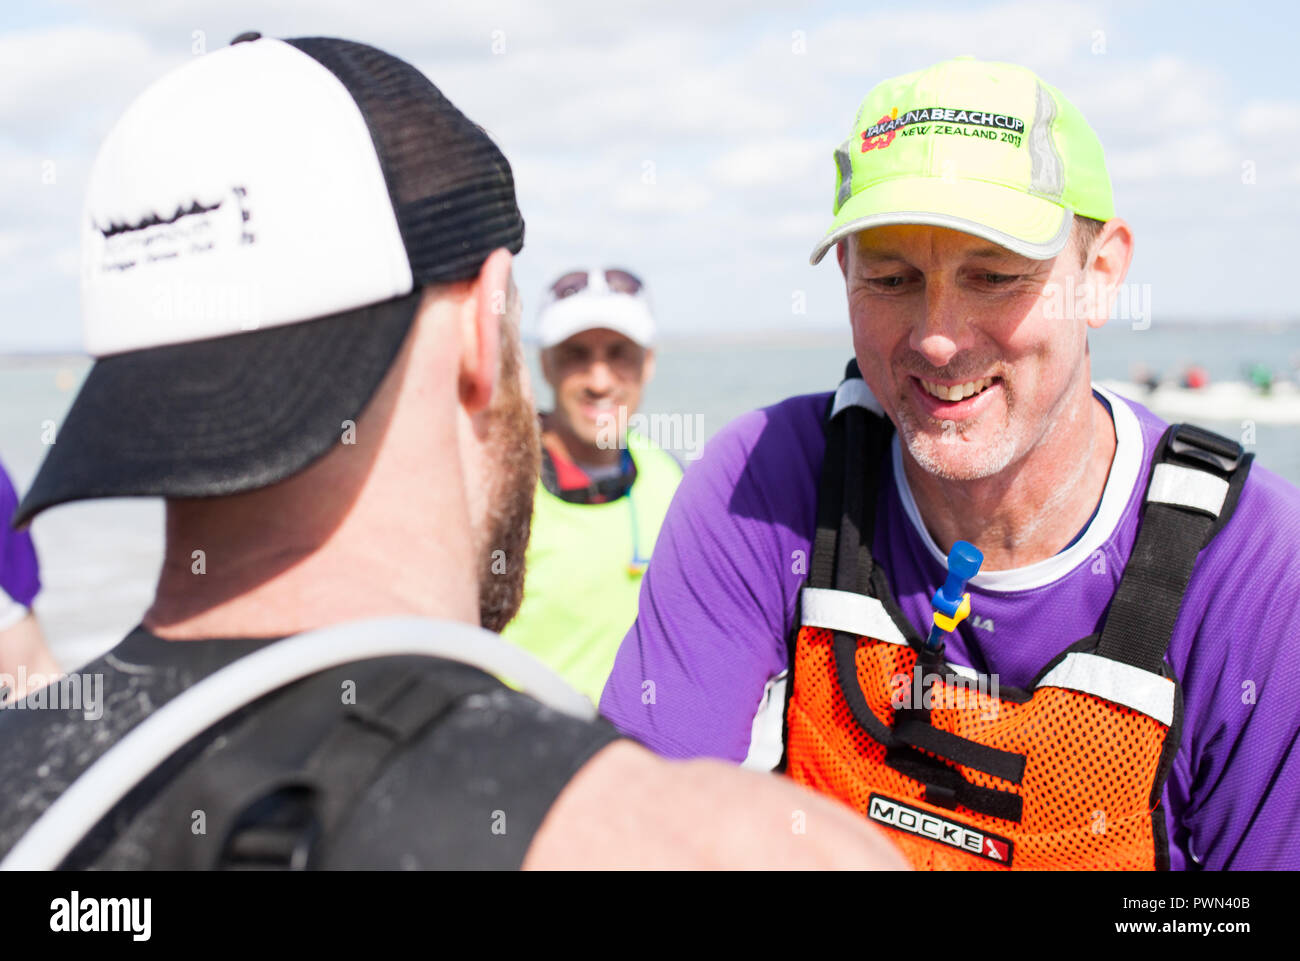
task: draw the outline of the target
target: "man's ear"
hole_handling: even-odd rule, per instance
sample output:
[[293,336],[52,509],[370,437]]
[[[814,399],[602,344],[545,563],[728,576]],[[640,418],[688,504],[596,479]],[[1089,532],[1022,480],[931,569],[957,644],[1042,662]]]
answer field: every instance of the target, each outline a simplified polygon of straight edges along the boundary
[[502,340],[501,324],[506,320],[512,260],[509,250],[498,248],[486,259],[471,287],[470,296],[463,302],[461,316],[462,343],[459,374],[459,394],[461,403],[470,414],[477,413],[489,407],[496,390],[501,358]]
[[655,371],[655,362],[656,356],[653,348],[646,348],[643,362],[641,383],[642,387],[648,385],[653,378]]
[[848,260],[848,255],[847,242],[844,238],[836,242],[836,256],[842,273],[847,278]]
[[1122,218],[1113,218],[1106,222],[1096,238],[1085,268],[1086,281],[1092,284],[1096,293],[1094,315],[1088,319],[1089,327],[1100,328],[1105,324],[1117,294],[1125,279],[1133,254],[1134,244],[1132,232],[1128,224]]

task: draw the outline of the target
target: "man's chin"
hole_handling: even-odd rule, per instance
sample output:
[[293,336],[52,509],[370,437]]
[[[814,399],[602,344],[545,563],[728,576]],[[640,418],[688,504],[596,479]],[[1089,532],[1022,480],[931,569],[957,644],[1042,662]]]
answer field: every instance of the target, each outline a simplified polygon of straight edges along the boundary
[[616,439],[618,435],[617,423],[611,420],[608,425],[594,425],[582,424],[573,434],[581,444],[592,447],[601,448],[609,445],[611,439]]
[[617,441],[626,425],[626,413],[624,412],[620,420],[620,412],[616,409],[594,418],[583,418],[576,424],[575,435],[586,444],[600,448],[608,447],[611,441]]
[[904,420],[901,435],[910,456],[923,470],[939,479],[953,481],[972,481],[994,476],[1006,468],[1015,459],[1016,441],[1007,430],[959,432],[954,425],[936,431],[914,428]]
[[590,446],[599,446],[608,438],[617,436],[621,427],[616,411],[597,418],[566,409],[558,412],[560,422],[566,433],[583,445]]

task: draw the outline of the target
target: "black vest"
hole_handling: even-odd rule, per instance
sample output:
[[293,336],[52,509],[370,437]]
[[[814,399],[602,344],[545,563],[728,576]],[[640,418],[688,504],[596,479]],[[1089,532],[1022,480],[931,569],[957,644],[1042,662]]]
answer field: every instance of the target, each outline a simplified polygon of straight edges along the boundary
[[[550,805],[580,767],[618,734],[603,720],[588,722],[557,713],[474,667],[443,658],[409,655],[352,662],[294,682],[225,717],[161,763],[111,810],[62,863],[61,868],[150,869],[265,868],[518,868]],[[76,673],[82,677],[103,676],[102,718],[92,719],[94,705],[0,711],[0,852],[6,853],[67,786],[155,709],[208,675],[272,641],[163,642],[139,627],[114,650]],[[71,677],[59,682],[62,706],[70,704]]]

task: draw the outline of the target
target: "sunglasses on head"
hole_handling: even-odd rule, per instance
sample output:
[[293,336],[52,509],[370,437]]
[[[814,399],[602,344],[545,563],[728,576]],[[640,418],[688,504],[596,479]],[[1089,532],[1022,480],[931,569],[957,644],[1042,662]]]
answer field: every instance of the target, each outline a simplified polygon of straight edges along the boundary
[[[633,296],[642,290],[643,284],[640,279],[628,271],[617,268],[608,268],[603,271],[605,282],[610,291]],[[559,278],[551,287],[551,293],[558,300],[571,296],[587,288],[590,282],[589,271],[583,270],[568,273]]]

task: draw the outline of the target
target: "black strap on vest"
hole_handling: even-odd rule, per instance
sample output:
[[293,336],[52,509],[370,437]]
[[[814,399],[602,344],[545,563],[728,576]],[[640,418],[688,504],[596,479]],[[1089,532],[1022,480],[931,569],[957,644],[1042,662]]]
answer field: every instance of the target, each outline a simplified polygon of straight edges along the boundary
[[[1218,516],[1184,506],[1152,501],[1145,504],[1136,543],[1109,610],[1097,650],[1098,654],[1159,674],[1182,599],[1199,552],[1232,515],[1253,458],[1232,441],[1191,425],[1175,425],[1166,432],[1153,461],[1209,471],[1229,483],[1229,490]],[[877,566],[870,552],[884,462],[892,435],[892,423],[856,405],[827,413],[826,447],[819,492],[817,522],[809,586],[866,594],[881,600],[918,655],[918,668],[925,664],[920,636],[901,614],[884,570]],[[896,710],[892,729],[879,720],[870,708],[857,680],[855,657],[860,638],[848,632],[833,631],[837,679],[856,723],[886,749],[886,764],[925,785],[925,800],[945,807],[960,806],[1015,822],[1022,816],[1022,799],[1016,794],[972,785],[947,761],[1018,784],[1023,775],[1026,757],[979,744],[933,727],[926,709]],[[848,363],[845,382],[861,376],[855,360]]]
[[[477,670],[445,669],[446,662],[405,656],[355,662],[314,675],[249,706],[236,724],[167,786],[162,808],[172,813],[153,837],[156,863],[173,869],[302,870],[321,866],[336,830],[399,752],[467,696],[499,689],[499,682]],[[63,867],[85,866],[99,851],[74,851]],[[192,817],[202,812],[204,831],[195,831]],[[341,703],[349,684],[356,703]]]
[[[832,419],[828,408],[827,439],[819,493],[818,516],[809,581],[812,587],[847,590],[871,595],[870,583],[875,565],[870,548],[873,538],[881,475],[875,468],[887,454],[893,431],[892,423],[854,404]],[[855,359],[846,366],[845,380],[862,379]]]
[[[413,677],[405,663],[369,679],[365,684],[374,694],[362,696],[341,715],[300,766],[289,765],[257,782],[247,778],[239,785],[248,789],[233,795],[227,781],[224,796],[229,802],[209,824],[225,839],[213,868],[224,869],[305,869],[318,866],[330,838],[345,817],[398,752],[471,691],[437,673]],[[497,685],[487,676],[475,690],[488,691]],[[249,759],[232,758],[242,768]],[[211,796],[200,789],[199,798]]]
[[973,811],[1013,822],[1019,822],[1023,812],[1023,801],[1020,796],[1003,791],[975,785],[966,780],[959,771],[940,762],[929,756],[898,747],[890,747],[886,753],[886,763],[899,772],[926,785],[924,798],[927,802],[949,809],[959,805]]
[[1220,435],[1183,423],[1168,428],[1157,449],[1153,465],[1171,464],[1208,472],[1228,483],[1228,491],[1218,515],[1191,507],[1154,501],[1144,503],[1135,544],[1105,619],[1096,653],[1159,675],[1186,589],[1199,553],[1233,514],[1255,455],[1245,453],[1240,445]]

